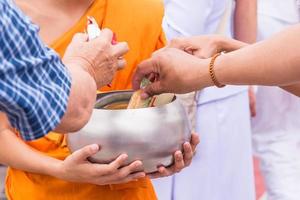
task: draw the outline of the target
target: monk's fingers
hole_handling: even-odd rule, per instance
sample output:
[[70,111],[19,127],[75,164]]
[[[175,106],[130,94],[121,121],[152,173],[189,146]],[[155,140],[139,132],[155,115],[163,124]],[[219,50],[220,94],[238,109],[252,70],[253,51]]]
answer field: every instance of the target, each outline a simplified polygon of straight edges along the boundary
[[159,166],[161,167],[158,167],[158,171],[153,173],[147,174],[147,176],[151,179],[155,179],[165,177],[170,176],[174,174],[174,166],[169,167],[167,168],[163,166]]
[[155,179],[159,178],[166,177],[168,173],[165,167],[159,167],[157,172],[147,174],[147,176],[151,179]]
[[95,144],[91,144],[93,145],[89,145],[84,147],[83,148],[76,151],[70,155],[70,159],[74,162],[77,163],[81,163],[86,161],[88,157],[89,157],[99,152],[100,148],[99,145]]
[[116,182],[121,181],[127,178],[130,174],[143,171],[143,165],[141,161],[135,161],[129,165],[121,168],[115,171],[115,173],[102,177],[105,178],[107,181],[112,182]]
[[129,47],[127,43],[125,42],[120,42],[118,43],[114,45],[113,45],[112,49],[112,53],[114,57],[118,58],[123,56],[129,51]]
[[103,170],[104,174],[109,175],[115,175],[113,174],[117,173],[118,169],[125,164],[126,160],[127,160],[128,156],[127,154],[122,154],[113,161],[107,165],[105,165],[103,166]]
[[127,176],[132,173],[137,172],[143,171],[144,167],[143,168],[143,163],[140,161],[135,161],[133,162],[127,166],[125,166],[119,169],[117,175],[121,176],[119,177],[122,178],[123,178]]
[[175,160],[174,167],[172,170],[174,173],[177,173],[181,171],[185,166],[183,155],[181,151],[176,151],[174,155]]
[[191,138],[190,143],[194,154],[196,151],[197,146],[200,142],[200,138],[198,134],[197,133],[193,133],[191,134]]
[[129,175],[122,179],[121,179],[114,181],[106,181],[110,183],[108,184],[121,184],[130,182],[135,181],[139,181],[137,180],[145,177],[146,177],[146,174],[143,172],[138,172],[130,174]]
[[194,154],[194,153],[190,144],[191,143],[185,143],[183,144],[184,154],[184,162],[185,166],[189,166],[191,164]]
[[106,28],[104,29],[102,29],[101,32],[100,37],[95,38],[95,42],[96,40],[100,40],[104,41],[103,40],[107,42],[109,44],[111,44],[112,39],[113,41],[113,36],[114,34],[110,29]]
[[126,65],[127,63],[125,59],[121,58],[120,57],[117,61],[117,70],[119,70],[123,69]]

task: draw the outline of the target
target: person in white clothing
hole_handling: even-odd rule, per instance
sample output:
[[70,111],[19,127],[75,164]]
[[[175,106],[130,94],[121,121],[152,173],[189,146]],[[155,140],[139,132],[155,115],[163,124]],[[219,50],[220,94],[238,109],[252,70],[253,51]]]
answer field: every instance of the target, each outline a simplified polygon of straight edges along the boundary
[[[267,198],[273,200],[300,200],[300,189],[299,191],[300,180],[300,99],[297,97],[288,93],[282,89],[273,87],[259,86],[257,92],[257,115],[253,120],[252,124],[253,128],[253,143],[255,154],[261,159],[261,168],[265,181],[267,192]],[[260,0],[258,4],[258,39],[263,40],[280,31],[287,26],[299,23],[299,5],[296,0]]]
[[[251,200],[255,199],[252,157],[249,104],[247,87],[239,86],[228,86],[224,89],[210,88],[205,89],[199,92],[197,104],[197,109],[196,130],[200,135],[201,141],[193,162],[190,167],[181,173],[169,178],[154,180],[154,184],[159,200]],[[165,16],[163,24],[166,35],[169,40],[176,37],[220,33],[228,36],[232,36],[231,9],[231,0],[165,0]],[[234,15],[234,29],[235,37],[250,43],[255,42],[256,38],[256,0],[237,0]]]

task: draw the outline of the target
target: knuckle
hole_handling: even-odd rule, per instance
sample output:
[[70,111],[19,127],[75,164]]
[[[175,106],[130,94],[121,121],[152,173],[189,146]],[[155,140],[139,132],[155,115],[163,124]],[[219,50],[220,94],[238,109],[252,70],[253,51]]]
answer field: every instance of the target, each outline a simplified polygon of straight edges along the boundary
[[[99,41],[99,48],[103,49],[101,50],[106,50],[110,49],[110,43],[106,40],[102,39],[100,40]],[[110,51],[105,52],[107,53]]]
[[99,37],[95,39],[95,45],[97,48],[97,49],[101,50],[105,50],[109,49],[110,45],[110,43],[102,37]]
[[167,53],[159,52],[157,53],[153,56],[153,60],[152,60],[156,65],[160,65],[158,64],[162,62],[165,60],[166,54]]
[[82,149],[82,153],[85,155],[89,155],[92,154],[92,148],[88,147],[84,147],[86,148]]
[[103,175],[104,172],[105,174],[105,169],[101,168],[103,167],[99,167],[94,170],[89,170],[93,172],[93,176],[99,176]]
[[116,177],[119,179],[122,179],[126,177],[127,175],[126,171],[119,171],[121,172],[117,173]]
[[111,166],[111,167],[108,168],[107,171],[108,174],[114,174],[116,171],[116,169]]
[[175,38],[171,40],[170,45],[173,46],[177,46],[184,40],[181,38]]
[[106,32],[112,34],[113,33],[111,29],[107,28],[105,28],[101,31]]

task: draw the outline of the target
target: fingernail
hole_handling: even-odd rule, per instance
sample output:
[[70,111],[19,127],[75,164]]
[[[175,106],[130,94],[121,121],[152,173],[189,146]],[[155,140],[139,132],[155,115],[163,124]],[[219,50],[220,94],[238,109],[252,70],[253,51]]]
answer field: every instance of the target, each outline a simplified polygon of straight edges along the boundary
[[93,150],[91,151],[95,151],[94,152],[99,150],[99,145],[95,144],[93,144],[93,146],[92,144],[90,148]]
[[141,162],[137,162],[135,165],[135,167],[140,168],[138,167],[142,167],[142,163]]
[[184,143],[184,149],[188,149],[190,146],[191,145],[187,142],[188,143]]
[[179,161],[183,160],[182,159],[182,154],[180,153],[179,155],[179,152],[176,156],[176,160]]
[[125,160],[129,157],[128,156],[127,154],[123,154],[122,157],[123,160]]
[[159,173],[164,173],[164,169],[166,168],[163,167],[161,167],[158,169]]

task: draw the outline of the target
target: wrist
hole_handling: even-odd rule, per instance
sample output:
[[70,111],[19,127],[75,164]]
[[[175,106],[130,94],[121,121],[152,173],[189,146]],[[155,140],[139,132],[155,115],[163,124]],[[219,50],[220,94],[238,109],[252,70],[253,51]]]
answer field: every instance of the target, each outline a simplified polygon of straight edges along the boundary
[[44,174],[58,178],[61,178],[63,174],[62,166],[63,162],[62,160],[57,159],[50,157],[52,158],[48,158],[50,159],[47,163],[44,168],[44,172],[45,172]]
[[197,67],[197,71],[198,72],[194,73],[198,75],[193,78],[195,78],[193,82],[194,82],[197,88],[194,89],[197,90],[212,86],[213,86],[213,82],[211,80],[208,66],[209,68],[210,59],[199,59],[198,62]]
[[225,69],[224,64],[225,63],[229,62],[227,58],[228,56],[227,54],[223,54],[221,55],[215,60],[214,65],[214,71],[216,78],[221,85],[227,85],[228,83],[226,81],[226,76],[225,78],[226,73]]
[[224,53],[218,53],[214,55],[211,59],[209,65],[209,72],[211,80],[211,81],[213,84],[215,86],[219,88],[221,88],[225,87],[225,85],[220,83],[218,80],[218,79],[215,72],[215,65],[216,59],[217,59]]
[[87,59],[81,56],[75,56],[73,57],[63,58],[63,62],[67,67],[69,69],[73,67],[79,68],[84,71],[88,73],[93,79],[95,82],[95,83],[97,82],[93,64]]

